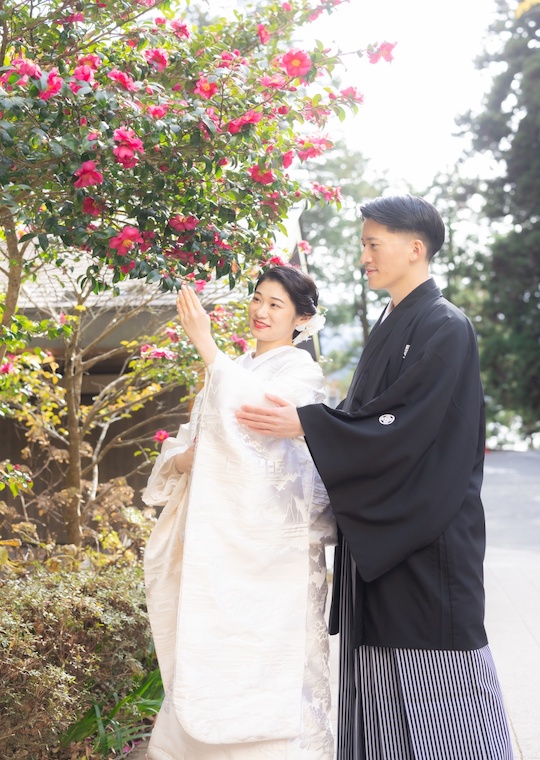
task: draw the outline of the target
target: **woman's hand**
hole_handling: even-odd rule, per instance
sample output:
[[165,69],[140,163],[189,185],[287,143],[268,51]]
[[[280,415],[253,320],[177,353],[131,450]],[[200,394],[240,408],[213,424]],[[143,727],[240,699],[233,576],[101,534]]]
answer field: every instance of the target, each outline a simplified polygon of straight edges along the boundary
[[184,283],[178,294],[176,304],[180,323],[188,337],[195,346],[207,367],[212,363],[218,350],[210,330],[210,318],[193,289]]
[[193,464],[195,448],[195,445],[191,445],[187,450],[176,455],[174,459],[174,465],[178,472],[187,474],[191,472]]

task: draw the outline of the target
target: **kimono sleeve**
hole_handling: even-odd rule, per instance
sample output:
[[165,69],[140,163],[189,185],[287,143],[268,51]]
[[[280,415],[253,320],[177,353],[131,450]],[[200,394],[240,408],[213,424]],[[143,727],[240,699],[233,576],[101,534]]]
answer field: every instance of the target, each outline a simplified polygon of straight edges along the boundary
[[163,442],[160,453],[155,461],[146,487],[142,494],[142,501],[149,506],[162,506],[166,504],[169,498],[174,492],[183,474],[176,469],[174,459],[176,455],[185,451],[191,446],[194,440],[202,398],[200,394],[196,397],[189,424],[181,424],[176,437],[170,437]]
[[416,550],[433,542],[458,512],[467,494],[472,491],[479,494],[483,453],[483,402],[475,335],[467,320],[448,319],[435,332],[416,361],[389,387],[352,414],[321,405],[309,406],[298,410],[309,448],[327,490],[339,527],[346,539],[362,578],[370,581],[397,565]]

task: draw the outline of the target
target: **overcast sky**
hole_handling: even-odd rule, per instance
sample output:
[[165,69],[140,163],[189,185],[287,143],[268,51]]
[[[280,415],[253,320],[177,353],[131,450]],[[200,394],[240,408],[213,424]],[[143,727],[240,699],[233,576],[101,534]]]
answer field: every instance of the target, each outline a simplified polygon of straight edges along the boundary
[[392,63],[369,64],[366,59],[350,56],[350,67],[343,74],[344,85],[356,85],[366,96],[357,118],[347,120],[345,128],[348,142],[371,159],[372,170],[377,173],[388,170],[398,190],[401,179],[410,183],[420,192],[438,172],[452,165],[463,150],[461,142],[453,137],[455,116],[470,109],[477,110],[490,80],[475,69],[473,59],[483,51],[487,29],[494,17],[495,0],[350,0],[329,17],[320,18],[312,27],[314,34],[325,42],[334,40],[342,51],[352,51],[376,42],[397,42]]

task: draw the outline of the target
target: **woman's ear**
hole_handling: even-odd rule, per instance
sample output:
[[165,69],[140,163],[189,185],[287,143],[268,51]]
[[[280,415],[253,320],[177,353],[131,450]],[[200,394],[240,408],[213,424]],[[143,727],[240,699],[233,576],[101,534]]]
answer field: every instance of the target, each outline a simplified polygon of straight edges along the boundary
[[312,315],[303,315],[301,316],[296,318],[295,322],[297,325],[301,325],[310,320]]

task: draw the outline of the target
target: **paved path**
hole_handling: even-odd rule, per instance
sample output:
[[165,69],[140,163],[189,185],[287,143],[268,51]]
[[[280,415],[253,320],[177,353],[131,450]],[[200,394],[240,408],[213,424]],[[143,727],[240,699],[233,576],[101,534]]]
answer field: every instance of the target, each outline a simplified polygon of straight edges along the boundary
[[[490,452],[486,458],[483,498],[485,503],[488,544],[485,567],[486,601],[486,628],[497,667],[510,723],[515,756],[515,760],[540,760],[540,452]],[[331,656],[333,699],[333,721],[335,727],[337,698],[337,637],[331,637]],[[145,760],[145,747],[140,747],[129,755],[130,760]]]

